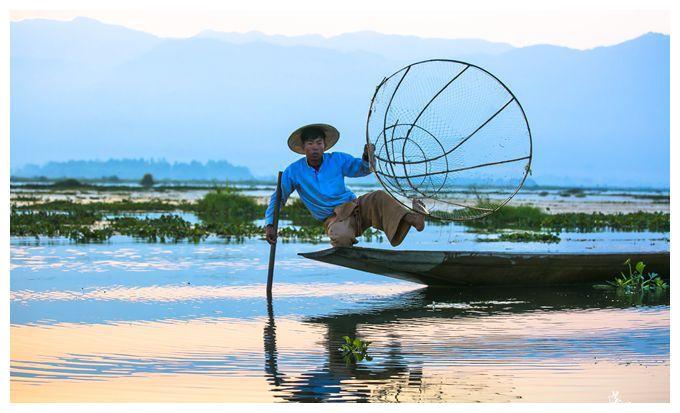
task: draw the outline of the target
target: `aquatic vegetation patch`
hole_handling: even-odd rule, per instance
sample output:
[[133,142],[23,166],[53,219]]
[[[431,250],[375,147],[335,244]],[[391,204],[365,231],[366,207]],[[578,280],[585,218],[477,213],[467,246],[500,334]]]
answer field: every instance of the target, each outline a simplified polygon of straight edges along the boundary
[[94,183],[89,183],[84,181],[68,180],[72,182],[59,183],[55,182],[51,183],[42,183],[10,184],[10,189],[34,189],[43,192],[47,189],[52,190],[57,193],[63,193],[62,190],[71,190],[76,189],[97,192],[133,192],[137,191],[142,192],[151,191],[155,192],[176,191],[206,190],[210,190],[211,186],[204,185],[181,184],[155,183],[153,187],[145,187],[140,184],[133,184],[127,185],[123,184],[111,185],[101,185]]
[[12,208],[10,219],[10,235],[15,236],[32,236],[38,238],[39,236],[58,237],[65,237],[77,242],[94,241],[102,241],[107,239],[111,236],[111,232],[107,229],[95,229],[91,227],[101,218],[101,215],[93,212],[72,212],[64,213],[45,211],[27,211],[19,212]]
[[559,192],[559,196],[564,197],[568,197],[572,196],[576,197],[581,198],[585,197],[586,195],[583,189],[579,188],[569,188]]
[[355,364],[364,360],[368,361],[372,361],[373,358],[368,354],[368,347],[371,342],[369,341],[364,341],[358,338],[353,339],[348,336],[343,336],[344,343],[337,349],[341,352],[343,359],[347,365]]
[[197,224],[212,234],[216,235],[227,240],[234,241],[242,241],[249,237],[263,235],[265,232],[263,227],[250,222],[213,222],[209,223]]
[[35,203],[41,200],[37,196],[33,196],[19,195],[11,199],[14,202],[24,202]]
[[313,243],[320,242],[325,235],[325,232],[323,226],[303,226],[298,228],[288,227],[279,228],[279,235],[283,242],[300,241],[308,241]]
[[51,187],[56,188],[70,188],[89,187],[89,185],[87,184],[82,183],[78,180],[76,179],[71,178],[67,179],[59,180],[51,184]]
[[[249,237],[262,236],[266,233],[264,227],[256,225],[251,221],[264,216],[266,205],[258,204],[254,198],[243,195],[228,185],[209,192],[195,204],[184,200],[178,204],[160,200],[138,201],[127,200],[108,202],[79,203],[71,200],[59,200],[12,207],[11,220],[11,236],[30,236],[67,237],[78,242],[92,242],[105,240],[116,234],[130,236],[153,242],[188,240],[198,242],[213,234],[228,241],[242,241]],[[280,228],[281,241],[319,242],[325,234],[321,222],[313,218],[301,202],[297,200],[282,210],[282,219],[291,219],[298,228]],[[104,219],[104,214],[120,214],[134,212],[177,211],[193,212],[201,219],[201,223],[193,224],[174,214],[165,214],[158,218],[119,217]],[[371,238],[377,234],[367,229],[365,236]]]
[[301,200],[298,198],[293,200],[293,202],[287,203],[281,210],[280,218],[291,220],[294,225],[301,226],[319,226],[323,229],[323,223],[314,218]]
[[60,211],[76,213],[111,213],[136,212],[155,212],[180,210],[188,212],[194,212],[195,205],[185,200],[175,203],[160,200],[140,201],[134,201],[127,199],[121,201],[80,203],[69,200],[56,200],[28,205],[16,206],[12,207],[18,210],[45,211]]
[[550,233],[530,232],[512,232],[510,233],[501,233],[497,238],[480,238],[476,241],[483,242],[531,242],[554,243],[560,242],[560,238],[558,235]]
[[369,227],[363,232],[362,236],[366,242],[372,242],[375,240],[379,242],[383,242],[383,232],[379,230]]
[[[224,187],[215,187],[196,203],[184,200],[174,201],[160,200],[136,201],[129,199],[107,202],[99,201],[84,203],[71,200],[57,200],[20,205],[11,205],[11,235],[20,236],[68,237],[79,242],[102,241],[116,234],[133,236],[154,242],[159,241],[188,239],[197,242],[212,234],[230,241],[241,241],[251,237],[262,237],[265,232],[264,228],[254,224],[253,220],[263,217],[267,206],[257,202],[256,198],[242,194],[239,190],[227,183]],[[551,233],[567,230],[586,232],[602,230],[670,232],[670,215],[666,213],[593,214],[575,213],[547,214],[538,208],[530,206],[505,206],[489,216],[478,220],[464,222],[469,231],[491,234],[505,229],[518,231],[500,235],[496,238],[478,239],[484,242],[502,241],[515,242],[558,242],[559,238]],[[281,211],[281,219],[290,220],[294,227],[280,228],[280,237],[283,242],[321,242],[324,237],[323,223],[313,218],[301,200],[293,199]],[[141,212],[168,212],[167,216],[155,219],[125,217],[105,219],[106,216]],[[198,224],[192,224],[172,215],[173,210],[194,213],[202,221]],[[382,240],[383,233],[370,227],[362,235],[367,242]],[[24,193],[11,201],[41,201]],[[450,225],[445,221],[428,219],[428,225]],[[479,202],[486,201],[480,195]]]
[[[81,211],[64,213],[59,211],[20,211],[12,210],[10,222],[10,232],[11,236],[56,237],[66,237],[78,243],[107,241],[112,235],[123,235],[145,240],[149,242],[177,242],[186,240],[197,243],[212,235],[217,236],[231,242],[241,242],[248,238],[265,235],[265,228],[249,221],[235,222],[213,222],[193,224],[174,214],[162,214],[159,218],[118,217],[104,219],[101,213],[89,211]],[[296,241],[301,242],[320,242],[325,235],[322,225],[315,226],[289,227],[280,228],[279,236],[282,242]],[[369,229],[363,235],[368,238],[377,237],[382,238],[378,230]]]
[[651,194],[621,193],[613,193],[612,196],[629,197],[638,200],[648,200],[654,203],[665,204],[670,203],[670,195],[661,193],[655,194]]
[[620,277],[616,277],[613,281],[609,281],[608,284],[618,289],[621,289],[627,293],[636,293],[652,291],[653,292],[665,290],[668,288],[668,284],[655,273],[645,273],[644,271],[646,266],[642,261],[636,262],[634,269],[629,258],[622,264],[628,267],[628,274],[621,272]]
[[111,219],[110,224],[107,229],[119,234],[143,239],[152,242],[165,242],[168,240],[175,242],[186,239],[196,243],[207,237],[210,233],[200,225],[193,225],[187,221],[176,215],[164,214],[157,218],[146,218],[142,219],[129,217],[120,217]]
[[646,194],[642,195],[628,195],[631,196],[635,199],[648,200],[652,201],[653,203],[668,204],[670,203],[670,195],[656,194]]
[[[28,205],[12,206],[18,210],[35,211],[57,211],[79,213],[104,213],[117,214],[131,212],[168,212],[178,210],[195,213],[199,219],[206,224],[217,225],[221,223],[234,223],[248,221],[264,217],[266,205],[258,204],[254,197],[243,195],[237,190],[228,186],[221,188],[216,188],[194,203],[184,200],[177,202],[170,202],[162,200],[134,201],[127,199],[119,201],[82,203],[71,200],[56,200],[44,202],[39,202]],[[281,209],[281,218],[292,220],[294,225],[305,226],[322,226],[321,222],[312,217],[308,210],[298,198]],[[23,198],[18,200],[40,200],[37,198]]]
[[223,188],[215,188],[215,190],[208,193],[194,205],[193,210],[204,223],[213,224],[218,223],[251,221],[264,215],[266,206],[257,204],[254,198],[243,195],[233,187],[227,186]]
[[65,236],[73,241],[77,243],[102,242],[107,241],[113,234],[114,236],[112,228],[107,227],[95,229],[85,226],[70,228],[61,236]]
[[505,205],[493,214],[477,220],[467,221],[465,225],[474,229],[518,229],[539,231],[543,229],[555,231],[570,231],[591,232],[601,230],[670,232],[670,214],[658,212],[645,212],[606,214],[598,212],[590,214],[584,213],[570,213],[548,214],[536,207],[530,206],[509,206]]

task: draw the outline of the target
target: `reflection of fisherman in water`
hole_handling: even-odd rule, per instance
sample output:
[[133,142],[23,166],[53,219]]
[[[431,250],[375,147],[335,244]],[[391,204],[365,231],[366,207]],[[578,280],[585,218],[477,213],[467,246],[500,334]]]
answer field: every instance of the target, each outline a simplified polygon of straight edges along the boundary
[[[399,400],[400,393],[418,393],[420,399],[431,401],[440,397],[451,400],[457,395],[447,395],[423,379],[423,364],[420,360],[429,360],[438,354],[414,354],[417,349],[403,350],[401,344],[399,331],[388,334],[387,355],[379,358],[369,349],[369,353],[375,357],[374,362],[346,365],[338,348],[343,342],[342,336],[358,337],[358,325],[371,326],[388,325],[395,322],[442,323],[473,318],[502,316],[509,314],[528,314],[538,311],[542,313],[588,309],[625,308],[638,305],[669,305],[668,294],[656,298],[648,296],[641,302],[632,302],[628,297],[620,297],[615,291],[594,289],[587,287],[566,287],[559,290],[534,288],[453,290],[423,289],[392,297],[385,302],[357,312],[308,318],[305,322],[325,325],[327,330],[325,337],[327,360],[318,370],[298,376],[290,376],[278,371],[278,355],[276,345],[276,328],[272,301],[268,301],[268,320],[264,330],[265,371],[276,397],[290,401],[311,402],[341,400],[372,401]],[[486,384],[477,383],[474,391],[492,400],[507,401],[507,397]],[[446,384],[450,390],[458,388],[469,393],[469,384],[462,377],[459,384],[454,380]],[[617,343],[604,340],[600,350],[604,352],[618,351]],[[453,345],[444,351],[454,353],[466,348]],[[587,341],[591,351],[597,350],[598,341]],[[568,343],[578,346],[579,342],[572,337]],[[512,357],[512,353],[505,352],[503,357]],[[570,350],[565,348],[563,354],[569,356]],[[559,352],[550,354],[559,358]],[[528,349],[517,348],[522,353]],[[462,351],[457,357],[465,357]],[[481,349],[485,343],[479,343]]]
[[340,318],[338,323],[334,323],[332,318],[328,320],[325,342],[328,360],[319,370],[295,378],[289,377],[278,371],[278,355],[276,345],[276,328],[272,301],[268,299],[268,321],[264,329],[265,369],[267,379],[277,393],[277,397],[282,397],[288,401],[313,402],[340,400],[339,396],[342,392],[342,400],[352,398],[358,401],[367,401],[371,394],[371,389],[358,387],[350,391],[351,386],[348,382],[355,380],[362,382],[373,381],[378,381],[408,376],[409,384],[415,386],[422,375],[422,370],[419,366],[409,369],[402,355],[399,341],[394,337],[390,342],[388,352],[382,367],[367,366],[345,363],[339,350],[343,336],[357,337],[357,322],[343,323]]

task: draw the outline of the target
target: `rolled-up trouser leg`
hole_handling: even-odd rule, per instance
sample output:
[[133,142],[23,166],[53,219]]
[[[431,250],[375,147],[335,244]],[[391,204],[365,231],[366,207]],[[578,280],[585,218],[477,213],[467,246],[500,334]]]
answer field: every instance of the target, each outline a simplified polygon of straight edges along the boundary
[[356,232],[356,221],[353,215],[344,219],[332,221],[327,225],[326,232],[330,239],[332,247],[342,247],[351,246],[357,243],[358,241],[355,236]]
[[358,198],[359,208],[359,234],[363,232],[366,228],[371,227],[384,231],[392,246],[397,246],[402,242],[410,229],[411,225],[402,219],[411,211],[402,205],[386,192],[382,190],[377,190],[372,192],[365,194]]
[[358,232],[358,226],[357,220],[358,212],[358,204],[355,199],[335,207],[333,215],[324,221],[324,228],[331,241],[332,247],[351,246],[359,241],[355,238],[362,232]]

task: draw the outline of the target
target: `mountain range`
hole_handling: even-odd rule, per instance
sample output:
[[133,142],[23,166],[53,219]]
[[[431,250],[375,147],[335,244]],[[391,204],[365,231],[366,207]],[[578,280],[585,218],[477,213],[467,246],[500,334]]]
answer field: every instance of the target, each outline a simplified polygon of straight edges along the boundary
[[109,159],[105,161],[95,160],[50,161],[43,165],[27,164],[15,170],[16,175],[22,177],[73,178],[85,178],[94,179],[114,176],[120,179],[140,179],[149,172],[155,179],[174,180],[222,180],[239,181],[250,180],[254,178],[247,168],[232,165],[226,161],[210,161],[203,163],[197,161],[187,162],[175,162],[171,163],[164,159],[153,159],[147,160],[141,159]]
[[270,177],[299,156],[288,150],[285,141],[292,130],[305,123],[328,122],[340,129],[342,137],[334,149],[360,156],[365,139],[366,114],[375,87],[382,79],[407,64],[427,58],[445,58],[467,61],[486,68],[505,82],[522,104],[532,129],[534,154],[531,179],[542,185],[670,186],[670,36],[652,33],[612,46],[583,50],[547,45],[517,48],[507,44],[474,39],[431,39],[366,32],[350,33],[328,38],[313,35],[292,37],[205,31],[190,38],[164,38],[82,17],[70,21],[26,20],[11,23],[10,159],[13,173],[26,165],[58,161],[121,158],[161,158],[180,162],[222,160],[248,168],[255,177]]

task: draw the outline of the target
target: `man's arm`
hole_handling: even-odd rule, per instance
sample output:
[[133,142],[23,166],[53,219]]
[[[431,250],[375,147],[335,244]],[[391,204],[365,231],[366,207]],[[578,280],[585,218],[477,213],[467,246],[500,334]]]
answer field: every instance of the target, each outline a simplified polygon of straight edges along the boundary
[[[271,244],[276,242],[277,235],[273,229],[273,219],[276,200],[276,189],[270,198],[269,205],[265,213],[266,235],[267,241]],[[294,189],[294,185],[289,168],[286,168],[282,174],[281,181],[281,201],[280,206],[283,206]]]
[[364,148],[364,153],[361,159],[359,158],[355,158],[348,154],[342,153],[344,162],[342,168],[344,176],[351,177],[360,177],[368,175],[371,173],[368,157],[367,151],[367,147]]

